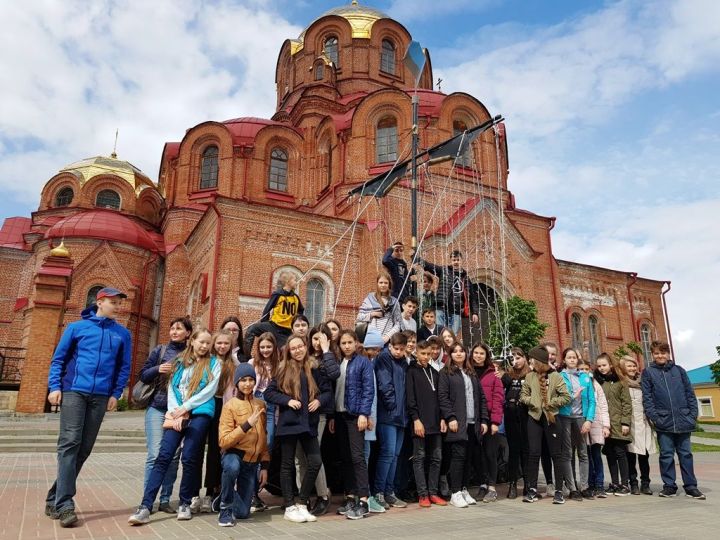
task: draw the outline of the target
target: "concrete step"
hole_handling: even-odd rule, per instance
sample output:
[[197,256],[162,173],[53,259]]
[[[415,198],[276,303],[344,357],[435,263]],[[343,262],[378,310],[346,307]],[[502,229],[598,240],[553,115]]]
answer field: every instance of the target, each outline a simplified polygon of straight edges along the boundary
[[[57,449],[56,445],[56,441],[38,442],[0,442],[0,454],[5,453],[56,453]],[[111,442],[105,442],[98,440],[93,449],[93,453],[109,453],[132,452],[138,452],[145,453],[147,450],[144,443],[109,441]]]
[[[59,430],[50,428],[37,429],[29,428],[17,428],[11,427],[0,430],[0,437],[7,436],[14,436],[32,438],[40,436],[52,436],[57,437]],[[143,429],[133,430],[109,429],[100,429],[99,437],[107,437],[109,436],[127,438],[145,438],[145,433]]]

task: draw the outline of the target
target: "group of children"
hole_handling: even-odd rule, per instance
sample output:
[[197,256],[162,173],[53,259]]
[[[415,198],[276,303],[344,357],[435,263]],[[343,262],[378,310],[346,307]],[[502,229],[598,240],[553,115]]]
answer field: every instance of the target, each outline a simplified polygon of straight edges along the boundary
[[[516,499],[521,478],[523,502],[532,503],[540,499],[537,474],[542,463],[548,493],[556,504],[564,504],[566,490],[573,501],[644,493],[650,495],[649,456],[656,452],[655,431],[659,443],[663,498],[676,495],[674,453],[679,456],[686,495],[704,500],[694,477],[690,441],[698,406],[685,371],[670,359],[668,345],[657,341],[651,345],[654,362],[639,375],[637,361],[629,356],[619,361],[602,353],[591,366],[572,348],[561,353],[550,342],[526,352],[514,347],[512,360],[495,360],[489,347],[481,343],[467,348],[451,329],[436,326],[433,307],[425,307],[419,331],[402,330],[402,321],[417,300],[406,296],[404,316],[391,292],[392,278],[381,273],[375,290],[359,310],[357,329],[366,332],[361,341],[356,333],[333,319],[310,329],[290,277],[266,310],[261,333],[255,329],[248,357],[243,352],[242,326],[236,317],[228,317],[214,334],[179,317],[170,324],[169,343],[155,348],[140,372],[140,380],[155,387],[145,418],[148,452],[142,501],[128,521],[135,526],[148,523],[159,493],[159,511],[176,513],[169,502],[178,467],[182,463],[177,519],[188,520],[197,511],[218,511],[220,526],[230,526],[265,507],[258,494],[267,481],[274,446],[286,521],[311,523],[330,509],[330,495],[321,452],[323,435],[335,437],[345,497],[337,512],[352,520],[406,506],[410,497],[423,507],[452,505],[459,508],[498,500],[498,454],[505,438],[508,450],[508,499]],[[46,513],[53,518],[67,517],[56,501],[72,502],[74,483],[70,492],[61,482],[49,492]],[[68,380],[65,351],[59,347],[51,372],[51,391]],[[125,371],[108,391],[114,398],[128,377]],[[605,455],[612,480],[606,489],[601,454]],[[101,301],[100,316],[111,318],[113,313]],[[204,459],[206,495],[200,495]],[[300,312],[288,319],[288,305]],[[93,328],[111,324],[98,319]],[[61,345],[74,346],[64,335]]]

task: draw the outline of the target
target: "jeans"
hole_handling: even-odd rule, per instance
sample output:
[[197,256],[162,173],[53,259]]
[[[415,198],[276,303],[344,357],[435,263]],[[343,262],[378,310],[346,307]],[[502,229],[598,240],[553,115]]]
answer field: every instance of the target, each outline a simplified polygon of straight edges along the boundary
[[107,408],[109,397],[105,396],[68,391],[62,393],[62,401],[60,415],[59,435],[57,445],[57,478],[48,492],[46,498],[46,503],[55,506],[56,511],[75,508],[73,498],[76,493],[76,481],[84,463],[91,453]]
[[561,445],[558,422],[548,423],[544,412],[538,421],[531,416],[528,417],[528,436],[529,450],[527,474],[526,475],[528,489],[532,488],[537,489],[538,472],[543,440],[547,441],[548,451],[553,461],[555,477],[558,482],[556,489],[562,489],[562,485],[561,480],[564,474],[560,469],[562,460],[561,453]]
[[627,455],[630,485],[638,485],[638,467],[640,471],[640,480],[642,485],[650,485],[649,468],[649,456],[647,452],[644,454],[636,454],[628,451]]
[[365,442],[369,445],[369,441],[364,441],[364,432],[359,431],[357,427],[357,416],[346,413],[335,413],[335,433],[338,440],[345,494],[363,497],[369,496],[368,473],[367,463],[364,453]]
[[660,472],[664,487],[673,490],[677,490],[674,454],[677,453],[683,481],[683,487],[686,492],[690,489],[697,488],[697,481],[694,473],[693,458],[691,450],[691,442],[690,433],[676,433],[662,432],[658,431],[657,434],[660,450],[659,461]]
[[572,446],[571,455],[572,464],[574,465],[574,460],[572,450],[577,452],[579,467],[579,482],[575,478],[575,488],[581,491],[588,488],[589,468],[589,460],[587,446],[585,439],[585,435],[580,432],[585,420],[584,418],[572,418],[570,423],[571,433],[571,442]]
[[455,493],[461,490],[464,470],[466,462],[467,441],[462,440],[449,443],[450,457],[450,464],[448,477],[449,485],[451,492]]
[[307,460],[307,470],[300,487],[299,497],[302,504],[306,504],[316,480],[317,475],[322,463],[317,437],[312,436],[308,433],[287,435],[279,437],[281,452],[280,480],[282,493],[286,508],[294,505],[294,461],[297,445],[301,445]]
[[272,454],[272,446],[274,441],[275,429],[275,414],[276,408],[275,404],[265,401],[263,393],[259,392],[255,392],[254,397],[264,401],[266,405],[266,423],[267,443],[268,451]]
[[460,314],[449,313],[440,309],[436,310],[437,323],[439,327],[447,327],[451,328],[454,334],[458,336],[459,330],[460,331],[462,319]]
[[226,452],[222,458],[221,495],[220,509],[224,509],[232,507],[234,516],[238,519],[244,519],[248,518],[255,487],[258,464],[246,462],[241,459],[240,455],[234,452]]
[[[163,431],[162,425],[165,417],[165,412],[153,407],[148,407],[145,416],[145,428],[147,452],[147,456],[145,465],[144,488],[146,488],[154,464],[160,450]],[[160,492],[160,503],[169,502],[177,475],[180,453],[178,449],[167,470]]]
[[602,452],[605,453],[611,477],[612,484],[627,486],[629,481],[629,475],[627,455],[627,441],[623,441],[617,439],[607,438]]
[[604,488],[604,467],[602,459],[602,444],[593,444],[589,446],[589,476],[588,481],[589,487],[599,489]]
[[385,424],[379,424],[377,427],[377,435],[379,443],[379,451],[374,484],[374,488],[377,493],[388,495],[394,492],[394,481],[396,470],[398,457],[401,451],[404,434],[404,428],[397,426]]
[[556,459],[553,455],[553,461],[555,465],[555,490],[563,489],[563,485],[571,492],[576,490],[576,487],[572,470],[572,425],[574,420],[568,417],[557,415],[555,424],[557,428],[557,435],[560,447],[560,456]]
[[[413,437],[413,468],[418,496],[425,497],[438,494],[438,488],[442,455],[442,434],[434,434],[430,435],[426,434],[425,437]],[[426,460],[429,461],[426,478]]]
[[[298,442],[295,455],[296,480],[298,487],[302,484],[302,480],[305,475],[307,468],[307,462],[305,454],[300,443]],[[316,492],[318,496],[324,498],[329,497],[329,491],[324,467],[321,464],[315,483]],[[326,424],[326,414],[320,414],[317,430],[318,447],[322,445],[322,439]]]
[[[475,425],[469,425],[467,433],[468,435],[465,463],[463,472],[462,483],[463,488],[470,486],[471,476],[473,469],[478,477],[484,469],[483,461],[484,459],[484,452],[481,440],[478,436]],[[496,454],[496,464],[497,462],[497,452]],[[494,436],[497,440],[498,435]]]
[[155,462],[149,479],[145,488],[141,505],[147,508],[151,508],[164,479],[171,462],[182,442],[181,460],[182,464],[182,476],[180,486],[180,504],[190,504],[192,497],[197,495],[199,488],[199,481],[200,475],[197,471],[202,469],[206,436],[212,418],[205,415],[191,416],[187,427],[180,432],[170,429],[164,429],[160,450]]

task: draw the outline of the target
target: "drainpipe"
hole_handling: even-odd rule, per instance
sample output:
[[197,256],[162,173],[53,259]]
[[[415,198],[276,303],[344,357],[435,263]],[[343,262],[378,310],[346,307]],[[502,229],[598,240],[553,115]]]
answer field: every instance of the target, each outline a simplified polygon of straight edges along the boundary
[[158,255],[154,252],[144,265],[142,281],[141,280],[140,293],[138,307],[135,313],[136,317],[136,322],[133,339],[134,343],[132,357],[130,379],[129,384],[129,388],[132,389],[136,381],[135,370],[139,344],[139,336],[142,318],[142,314],[144,302],[145,291],[150,264],[158,260]]
[[558,333],[558,352],[563,350],[563,342],[561,329],[560,308],[558,301],[558,295],[555,270],[554,267],[554,258],[552,250],[551,232],[556,224],[556,217],[550,217],[550,224],[547,230],[549,252],[550,258],[549,258],[554,299],[555,307],[556,324]]
[[671,282],[669,281],[664,282],[667,286],[667,290],[662,292],[662,302],[664,315],[667,334],[673,360],[675,359],[674,350],[670,328],[666,299],[665,295],[671,290]]
[[215,239],[215,244],[212,281],[210,301],[210,309],[208,321],[208,327],[211,332],[213,329],[215,310],[216,288],[220,250],[220,242],[222,234],[222,216],[217,207],[214,198],[209,205],[214,211],[217,217],[217,223]]
[[636,321],[634,313],[634,305],[632,295],[631,288],[637,281],[637,273],[633,272],[628,273],[628,277],[632,280],[627,286],[628,301],[629,303],[632,327],[633,331],[633,339],[636,343],[639,341],[638,332]]

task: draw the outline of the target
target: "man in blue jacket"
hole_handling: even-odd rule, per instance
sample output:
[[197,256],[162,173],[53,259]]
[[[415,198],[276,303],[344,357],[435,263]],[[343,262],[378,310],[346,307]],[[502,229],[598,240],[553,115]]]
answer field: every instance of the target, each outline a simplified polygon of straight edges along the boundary
[[382,263],[386,268],[392,279],[392,296],[397,298],[401,305],[404,299],[410,294],[411,283],[407,281],[408,269],[407,264],[403,257],[404,251],[404,246],[402,242],[395,242],[391,247],[387,249],[383,256]]
[[651,345],[653,363],[643,371],[641,379],[644,412],[648,419],[655,427],[660,448],[659,465],[664,486],[659,497],[675,497],[677,490],[674,454],[678,455],[685,492],[688,497],[703,500],[707,497],[698,490],[694,469],[691,448],[691,432],[695,429],[698,412],[697,399],[685,370],[670,359],[670,348],[666,342],[655,341]]
[[76,479],[82,467],[92,450],[106,411],[114,411],[128,381],[131,365],[131,340],[129,331],[114,320],[116,313],[127,296],[117,289],[105,287],[96,294],[97,304],[82,311],[82,319],[68,325],[57,346],[50,365],[48,401],[54,406],[62,405],[60,415],[60,428],[57,449],[58,472],[56,480],[47,494],[45,514],[54,519],[58,519],[62,527],[70,527],[77,522],[73,498],[76,493]]

